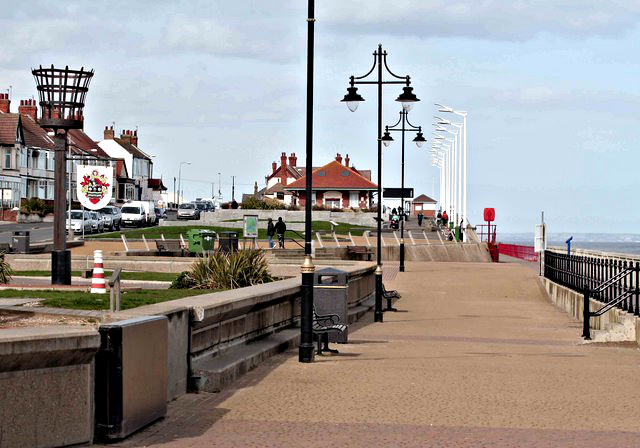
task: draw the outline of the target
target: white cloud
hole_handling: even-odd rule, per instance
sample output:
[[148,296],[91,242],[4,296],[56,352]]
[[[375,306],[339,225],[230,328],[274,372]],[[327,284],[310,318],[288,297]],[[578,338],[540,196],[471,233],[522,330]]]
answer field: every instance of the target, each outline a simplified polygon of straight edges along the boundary
[[424,37],[469,37],[499,40],[527,40],[543,32],[580,37],[595,35],[621,35],[631,30],[637,25],[640,14],[640,4],[623,0],[517,0],[513,1],[499,0],[397,0],[393,2],[372,2],[368,0],[325,0],[318,8],[318,17],[327,21],[332,28],[348,33],[374,34],[383,31],[390,34]]

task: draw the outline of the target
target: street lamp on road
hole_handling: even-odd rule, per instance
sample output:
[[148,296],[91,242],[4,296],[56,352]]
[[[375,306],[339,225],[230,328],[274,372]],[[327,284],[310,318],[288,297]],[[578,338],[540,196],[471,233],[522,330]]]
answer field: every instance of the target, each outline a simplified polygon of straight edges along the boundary
[[[382,101],[383,85],[390,84],[404,84],[403,91],[396,100],[401,103],[404,110],[408,111],[418,99],[412,91],[410,76],[401,77],[391,72],[387,64],[387,52],[382,50],[382,45],[378,45],[378,50],[373,52],[374,59],[373,66],[365,75],[357,77],[351,76],[347,93],[341,101],[345,102],[350,111],[355,112],[359,103],[365,100],[357,91],[356,84],[363,85],[369,84],[376,85],[378,94],[377,111],[378,173],[378,187],[377,194],[378,198],[377,217],[377,266],[375,274],[375,299],[374,322],[383,322],[382,299],[382,266],[381,255],[382,249],[381,240],[382,218],[382,135]],[[383,81],[383,66],[392,78],[391,80]],[[377,69],[377,79],[372,81],[364,81]]]
[[[184,162],[180,162],[179,167],[178,186],[178,197],[176,202],[178,207],[179,207],[180,203],[181,193],[181,171],[182,165],[186,164],[187,165],[191,165],[191,162],[187,161],[182,161]],[[175,197],[174,200],[176,199]]]
[[404,108],[400,113],[400,117],[397,123],[391,126],[386,126],[384,135],[381,139],[386,148],[394,141],[389,132],[401,132],[401,207],[402,213],[400,225],[401,234],[400,243],[399,271],[404,273],[405,269],[404,225],[405,218],[404,189],[404,179],[405,159],[404,155],[405,143],[405,130],[414,131],[418,134],[413,140],[419,148],[427,141],[423,136],[421,126],[413,126],[408,120],[408,110]]

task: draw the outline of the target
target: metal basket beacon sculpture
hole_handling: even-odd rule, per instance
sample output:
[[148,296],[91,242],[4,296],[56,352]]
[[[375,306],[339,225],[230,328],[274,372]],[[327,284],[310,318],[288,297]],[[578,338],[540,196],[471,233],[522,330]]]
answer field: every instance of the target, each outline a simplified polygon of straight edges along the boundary
[[54,249],[52,253],[51,279],[53,284],[71,284],[71,258],[70,253],[66,248],[65,212],[66,199],[65,188],[66,168],[67,134],[70,129],[83,129],[85,99],[94,72],[83,70],[71,70],[68,66],[63,69],[52,67],[32,69],[32,73],[35,79],[39,96],[39,104],[41,111],[41,117],[38,124],[43,128],[53,133],[56,146],[55,156],[54,215]]

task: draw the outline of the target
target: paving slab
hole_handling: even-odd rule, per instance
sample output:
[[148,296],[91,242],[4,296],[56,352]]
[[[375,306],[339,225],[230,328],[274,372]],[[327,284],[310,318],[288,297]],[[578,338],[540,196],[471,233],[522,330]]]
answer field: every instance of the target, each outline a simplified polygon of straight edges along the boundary
[[401,292],[397,313],[384,313],[384,323],[373,323],[371,313],[350,329],[349,345],[338,345],[339,355],[317,357],[313,364],[299,364],[295,350],[272,358],[219,394],[185,395],[169,405],[168,418],[113,446],[131,447],[152,446],[170,447],[305,446],[376,447],[380,446],[443,447],[640,447],[640,388],[636,387],[640,364],[640,353],[635,345],[582,345],[579,324],[551,305],[540,286],[536,271],[519,263],[446,263],[408,262],[406,271],[384,282],[388,288]]

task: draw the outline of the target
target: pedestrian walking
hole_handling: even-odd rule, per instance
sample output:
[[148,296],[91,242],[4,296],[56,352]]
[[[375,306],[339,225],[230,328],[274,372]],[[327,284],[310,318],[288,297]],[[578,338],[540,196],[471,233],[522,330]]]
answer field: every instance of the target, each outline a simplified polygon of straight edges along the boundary
[[439,210],[437,215],[436,224],[439,226],[442,222],[442,214],[440,210]]
[[274,237],[276,233],[275,226],[273,222],[272,218],[268,218],[267,228],[267,232],[269,247],[271,249],[273,249],[274,245],[273,237]]
[[279,246],[282,250],[283,249],[285,248],[284,243],[284,237],[286,229],[286,225],[282,219],[282,217],[279,217],[277,222],[274,227],[277,235]]
[[424,218],[424,215],[422,211],[419,211],[419,212],[417,216],[418,224],[420,228],[422,226],[422,222]]
[[442,221],[444,226],[448,226],[447,225],[449,218],[445,210],[442,215]]

